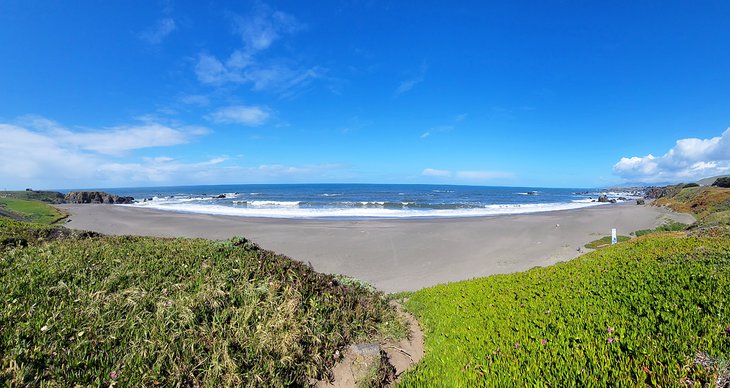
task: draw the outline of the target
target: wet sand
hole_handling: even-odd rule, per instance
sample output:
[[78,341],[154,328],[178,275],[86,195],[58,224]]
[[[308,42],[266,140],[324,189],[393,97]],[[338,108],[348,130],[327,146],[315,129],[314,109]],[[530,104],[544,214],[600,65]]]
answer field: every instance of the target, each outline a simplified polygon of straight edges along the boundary
[[655,228],[669,218],[688,223],[694,221],[691,216],[672,212],[663,208],[625,204],[612,204],[580,209],[518,215],[467,218],[370,220],[314,220],[257,218],[181,213],[115,205],[59,205],[71,214],[67,227],[120,235],[126,234],[171,237],[198,237],[212,239],[227,239],[234,236],[244,236],[265,248],[311,264],[320,272],[346,274],[366,281],[386,292],[412,291],[442,283],[463,280],[495,274],[522,271],[537,266],[545,266],[574,258],[580,254],[577,247],[611,233],[611,227],[624,235],[639,229]]

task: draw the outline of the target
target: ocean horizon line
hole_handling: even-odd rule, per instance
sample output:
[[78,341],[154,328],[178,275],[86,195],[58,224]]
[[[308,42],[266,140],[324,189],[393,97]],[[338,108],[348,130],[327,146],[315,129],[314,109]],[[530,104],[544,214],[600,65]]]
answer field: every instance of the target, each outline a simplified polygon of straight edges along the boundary
[[170,186],[109,189],[100,189],[116,195],[135,198],[134,202],[128,206],[178,212],[249,217],[322,219],[451,218],[506,215],[573,209],[600,205],[608,201],[623,202],[643,194],[639,192],[606,191],[602,189],[525,187],[418,184],[298,184],[261,184]]

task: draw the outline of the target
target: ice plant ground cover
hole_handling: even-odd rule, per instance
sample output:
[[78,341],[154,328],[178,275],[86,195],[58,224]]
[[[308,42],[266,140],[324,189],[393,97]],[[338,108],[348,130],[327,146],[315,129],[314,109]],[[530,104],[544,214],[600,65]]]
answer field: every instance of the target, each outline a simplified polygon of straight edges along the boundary
[[727,377],[730,355],[730,238],[688,236],[684,233],[657,233],[590,253],[572,261],[515,274],[502,275],[436,286],[407,295],[406,309],[418,316],[426,334],[425,357],[415,369],[404,376],[401,386],[581,386],[632,385],[669,386],[697,383],[715,383]]
[[395,334],[400,324],[384,296],[354,282],[343,282],[334,277],[314,272],[309,266],[259,248],[243,239],[220,241],[134,237],[107,237],[55,227],[35,225],[0,219],[0,356],[0,385],[48,385],[195,386],[244,385],[299,386],[307,384],[310,378],[325,378],[343,347],[355,340]]

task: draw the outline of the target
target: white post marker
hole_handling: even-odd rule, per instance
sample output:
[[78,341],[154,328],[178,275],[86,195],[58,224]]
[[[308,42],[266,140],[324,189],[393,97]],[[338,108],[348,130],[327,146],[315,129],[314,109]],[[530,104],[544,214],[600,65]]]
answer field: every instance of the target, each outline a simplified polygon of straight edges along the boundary
[[612,228],[612,235],[611,244],[613,245],[617,243],[617,236],[616,229],[614,228]]

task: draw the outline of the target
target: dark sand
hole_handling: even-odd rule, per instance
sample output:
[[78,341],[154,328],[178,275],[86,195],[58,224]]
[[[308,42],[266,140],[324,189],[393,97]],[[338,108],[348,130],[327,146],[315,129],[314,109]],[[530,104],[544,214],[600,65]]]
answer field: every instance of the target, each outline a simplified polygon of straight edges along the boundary
[[456,281],[495,274],[522,271],[537,266],[545,266],[574,258],[581,253],[576,249],[586,243],[611,233],[611,228],[617,228],[619,234],[627,235],[634,230],[653,228],[669,218],[688,223],[694,221],[690,215],[673,213],[662,208],[629,204],[615,204],[580,209],[520,215],[470,218],[377,220],[311,220],[255,218],[179,213],[117,205],[67,205],[59,206],[71,213],[69,227],[96,231],[107,234],[123,234],[174,237],[199,237],[213,239],[227,239],[234,236],[244,236],[265,248],[311,264],[320,272],[346,274],[366,281],[386,292],[411,291],[441,283]]

